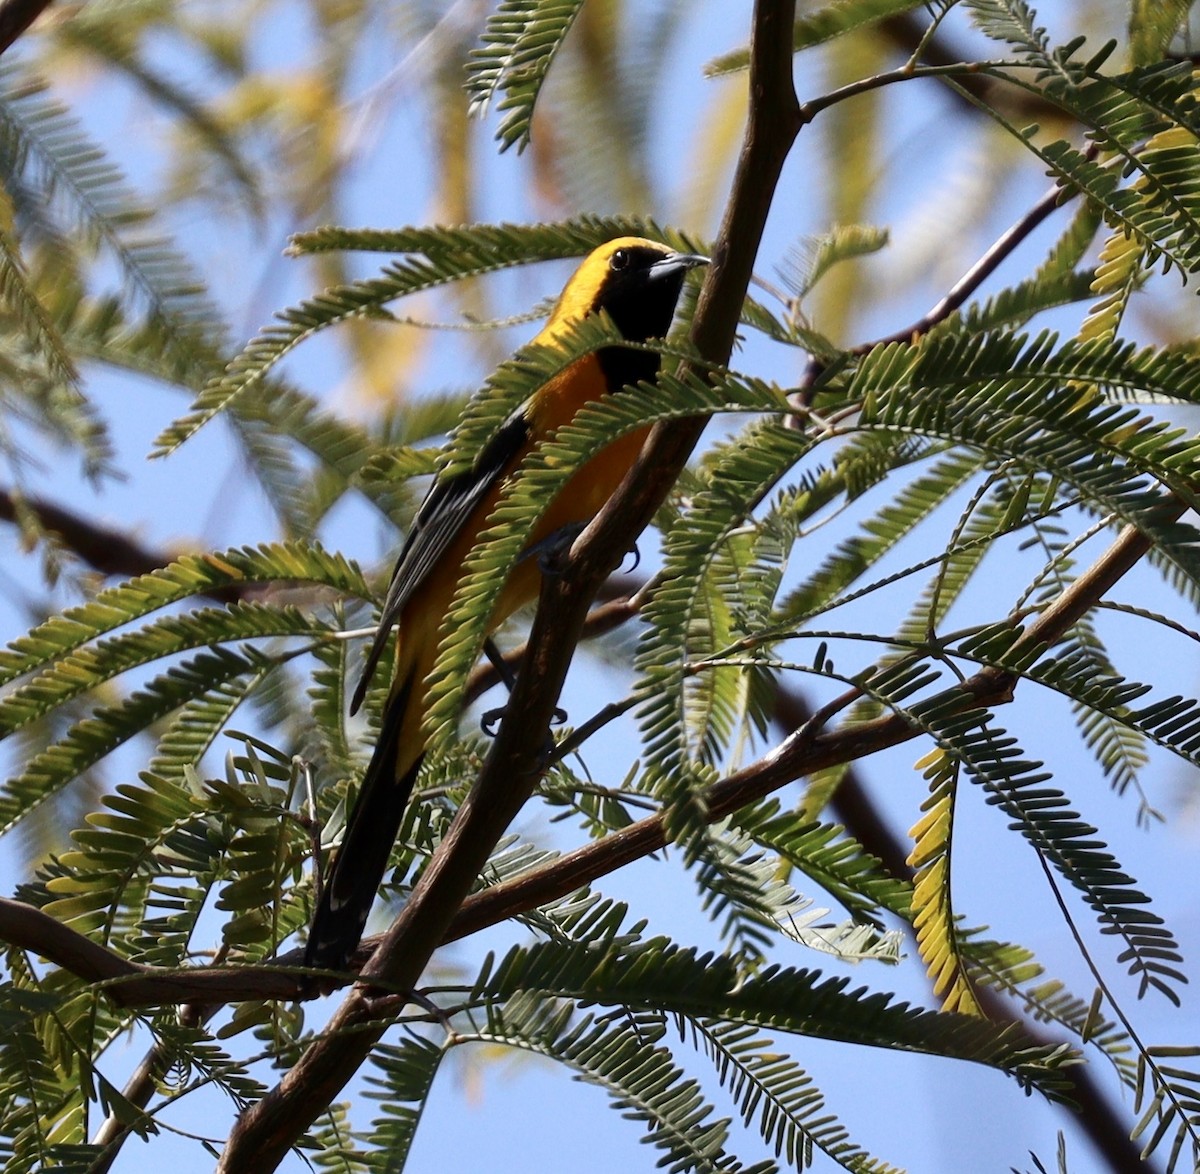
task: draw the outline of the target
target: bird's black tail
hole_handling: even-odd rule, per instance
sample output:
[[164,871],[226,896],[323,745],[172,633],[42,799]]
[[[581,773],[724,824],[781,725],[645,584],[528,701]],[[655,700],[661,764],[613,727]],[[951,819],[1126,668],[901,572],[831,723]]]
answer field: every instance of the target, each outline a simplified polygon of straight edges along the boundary
[[318,907],[310,927],[305,956],[305,966],[334,970],[344,969],[357,947],[386,869],[421,763],[421,755],[401,776],[397,776],[401,731],[412,684],[411,678],[390,697],[382,722],[380,736],[365,773],[362,786],[348,820],[341,845],[326,878]]

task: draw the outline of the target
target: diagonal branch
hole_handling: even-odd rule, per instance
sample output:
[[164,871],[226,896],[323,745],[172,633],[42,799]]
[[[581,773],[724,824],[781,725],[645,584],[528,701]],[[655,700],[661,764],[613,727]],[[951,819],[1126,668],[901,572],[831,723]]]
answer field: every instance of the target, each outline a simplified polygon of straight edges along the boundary
[[[451,939],[459,939],[506,918],[559,898],[667,845],[668,839],[662,816],[655,814],[563,856],[545,866],[468,897],[451,925]],[[849,762],[916,738],[920,734],[901,715],[893,714],[826,732],[820,722],[810,721],[799,728],[767,757],[715,783],[704,794],[709,819],[714,822],[784,785],[816,770]],[[1051,647],[1150,551],[1151,541],[1140,529],[1125,527],[1108,550],[1049,607],[1030,623],[1011,651],[1014,658],[1038,648]],[[988,666],[949,691],[960,698],[962,708],[1001,704],[1011,700],[1017,677],[1010,671]],[[1164,502],[1164,516],[1180,516],[1184,506],[1170,498]]]
[[4,53],[34,22],[50,4],[52,0],[1,0],[0,5],[0,54]]
[[40,498],[25,497],[11,490],[0,489],[0,521],[15,522],[32,517],[38,526],[56,536],[64,546],[95,570],[107,575],[132,578],[166,566],[177,556],[173,553],[144,546],[129,537],[127,533],[90,520],[71,510]]
[[[547,576],[529,640],[529,658],[510,699],[507,715],[474,787],[398,918],[367,965],[363,976],[400,990],[413,988],[498,839],[540,778],[544,744],[560,689],[593,596],[665,497],[699,437],[704,422],[684,422],[654,428],[644,452],[614,498],[575,543],[562,574]],[[753,19],[749,122],[731,196],[693,324],[692,339],[705,359],[720,363],[727,361],[761,237],[783,165],[801,124],[792,79],[790,34],[795,12],[795,0],[757,0]],[[362,1064],[385,1027],[374,1018],[368,991],[356,986],[332,1018],[328,1035],[311,1046],[278,1085],[236,1121],[218,1170],[270,1172]]]
[[[304,978],[291,968],[300,951],[279,958],[276,966],[214,967],[192,970],[166,971],[129,962],[29,905],[0,898],[0,939],[40,954],[92,984],[103,984],[115,1004],[126,1007],[196,1003],[209,1004],[268,998],[299,998]],[[639,821],[530,872],[464,898],[451,912],[437,945],[456,940],[557,899],[667,845],[667,839],[660,815]],[[703,794],[710,820],[715,821],[816,769],[846,763],[915,738],[921,734],[898,715],[888,715],[851,727],[824,731],[821,715],[807,721],[767,757],[715,783]],[[1013,649],[1014,655],[1052,646],[1150,551],[1151,539],[1134,527],[1126,527],[1103,555],[1027,627]],[[1017,676],[1006,670],[988,666],[946,692],[964,707],[1001,704],[1011,700]],[[545,661],[554,634],[543,629],[530,635],[529,664]],[[1169,497],[1163,502],[1163,520],[1181,515],[1185,506]],[[374,950],[380,939],[366,941],[364,951]],[[490,760],[482,778],[492,779]]]
[[[27,497],[14,490],[0,488],[0,522],[10,522],[19,526],[33,524],[35,531],[42,530],[93,570],[105,576],[131,579],[168,566],[187,551],[203,549],[198,543],[176,550],[142,544],[123,530],[104,525],[62,505],[39,497]],[[269,589],[260,584],[230,584],[203,592],[205,597],[224,603],[263,597]]]
[[[877,347],[895,342],[910,342],[926,334],[960,308],[983,283],[1051,214],[1077,194],[1056,184],[1050,189],[1016,223],[1009,227],[955,283],[939,301],[917,320],[899,330],[853,347],[849,353],[864,356]],[[795,396],[797,402],[805,407],[812,403],[816,381],[826,369],[826,362],[814,355],[809,361]],[[1085,153],[1089,159],[1098,155],[1098,145],[1090,144]]]

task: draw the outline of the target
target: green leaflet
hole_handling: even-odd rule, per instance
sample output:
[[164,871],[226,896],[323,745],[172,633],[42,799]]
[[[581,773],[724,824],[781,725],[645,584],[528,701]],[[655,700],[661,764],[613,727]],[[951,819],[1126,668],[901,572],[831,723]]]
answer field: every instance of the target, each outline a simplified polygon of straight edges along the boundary
[[451,282],[536,260],[578,255],[625,231],[691,247],[684,238],[649,221],[585,218],[556,225],[526,226],[509,225],[387,231],[325,229],[296,238],[294,248],[306,251],[333,248],[366,248],[407,253],[408,257],[385,266],[380,276],[331,288],[278,314],[281,325],[267,327],[204,387],[188,415],[169,426],[156,440],[154,455],[163,456],[174,450],[215,415],[233,405],[243,394],[259,385],[285,356],[317,332],[353,317],[385,314],[387,302]]
[[116,705],[95,708],[90,716],[75,723],[63,737],[27,761],[19,774],[6,780],[0,791],[0,832],[6,832],[21,818],[125,742],[133,738],[176,709],[241,676],[258,672],[271,663],[248,647],[242,654],[218,648],[172,667]]
[[[47,97],[44,83],[9,64],[0,74],[0,134],[7,155],[19,161],[30,184],[29,196],[61,214],[89,247],[105,249],[117,262],[127,285],[135,290],[164,345],[185,361],[194,360],[210,339],[219,338],[222,328],[199,279],[188,263],[161,239],[144,232],[151,213],[133,199],[117,169],[82,134],[75,120],[55,101]],[[33,221],[45,223],[41,213]]]
[[376,1071],[367,1076],[365,1096],[379,1103],[380,1115],[371,1122],[371,1129],[363,1141],[385,1160],[390,1169],[401,1169],[408,1158],[419,1122],[434,1081],[450,1050],[413,1034],[398,1045],[383,1045],[373,1051],[369,1060]]
[[824,979],[818,972],[773,966],[738,981],[735,960],[673,945],[662,938],[622,942],[620,907],[607,907],[592,914],[587,940],[513,948],[502,960],[485,965],[475,984],[473,998],[498,1001],[539,992],[580,999],[684,1015],[718,1016],[730,1023],[749,1024],[766,1029],[916,1051],[936,1050],[942,1054],[1000,1065],[1022,1082],[1035,1084],[1053,1098],[1057,1084],[1055,1069],[1067,1059],[1061,1048],[1034,1046],[1014,1027],[999,1028],[982,1020],[921,1010],[881,995],[851,990],[846,978]]
[[[162,569],[101,592],[92,602],[68,609],[30,631],[0,653],[0,685],[8,683],[25,674],[39,670],[117,628],[191,596],[220,591],[224,587],[238,587],[282,581],[319,583],[356,597],[369,598],[370,593],[353,564],[310,543],[246,547],[209,555],[187,555]],[[216,636],[202,615],[191,631]],[[257,621],[251,612],[242,613],[251,622],[277,623],[277,617],[269,621],[260,613]],[[187,633],[189,621],[179,621],[178,630]],[[172,624],[166,623],[161,630],[169,634]]]
[[529,142],[529,129],[535,105],[552,62],[583,4],[583,0],[503,0],[490,17],[480,38],[482,47],[472,50],[467,63],[467,90],[470,97],[472,114],[482,115],[502,90],[504,95],[497,108],[505,113],[496,135],[502,151],[516,143],[520,151]]

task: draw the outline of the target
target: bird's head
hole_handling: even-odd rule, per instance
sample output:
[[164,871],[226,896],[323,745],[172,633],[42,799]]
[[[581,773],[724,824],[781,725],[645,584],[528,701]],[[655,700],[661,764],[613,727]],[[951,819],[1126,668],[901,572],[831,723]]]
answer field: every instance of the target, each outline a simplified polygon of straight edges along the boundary
[[638,237],[620,237],[601,245],[586,257],[567,284],[550,318],[551,327],[578,320],[590,313],[607,312],[626,339],[637,342],[663,337],[669,329],[686,274],[692,268],[708,264],[708,258],[695,254],[678,252],[658,242]]

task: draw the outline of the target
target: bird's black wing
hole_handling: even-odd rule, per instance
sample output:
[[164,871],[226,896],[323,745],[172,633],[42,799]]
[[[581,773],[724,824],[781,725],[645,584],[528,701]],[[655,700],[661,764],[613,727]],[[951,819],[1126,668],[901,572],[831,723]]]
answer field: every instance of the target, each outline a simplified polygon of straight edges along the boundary
[[423,583],[493,486],[506,475],[522,452],[529,437],[530,422],[522,409],[517,409],[481,451],[471,469],[450,477],[438,478],[431,487],[416,515],[411,529],[398,557],[381,613],[378,631],[351,703],[351,714],[360,707],[391,630],[407,602]]

